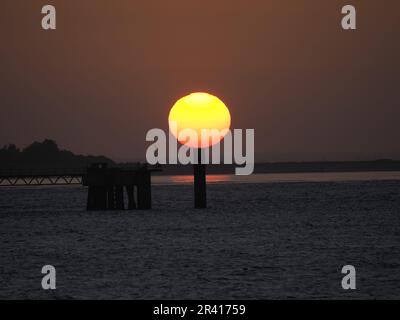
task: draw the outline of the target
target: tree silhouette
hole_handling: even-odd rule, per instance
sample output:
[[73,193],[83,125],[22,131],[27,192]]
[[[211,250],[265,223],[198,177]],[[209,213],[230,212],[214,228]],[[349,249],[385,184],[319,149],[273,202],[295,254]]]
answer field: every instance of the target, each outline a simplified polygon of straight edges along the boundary
[[55,141],[50,139],[46,139],[42,142],[34,142],[22,150],[18,149],[16,145],[11,144],[6,145],[0,149],[0,167],[3,168],[77,168],[88,166],[92,163],[107,163],[112,166],[116,164],[109,158],[102,156],[90,156],[76,155],[67,150],[61,150]]

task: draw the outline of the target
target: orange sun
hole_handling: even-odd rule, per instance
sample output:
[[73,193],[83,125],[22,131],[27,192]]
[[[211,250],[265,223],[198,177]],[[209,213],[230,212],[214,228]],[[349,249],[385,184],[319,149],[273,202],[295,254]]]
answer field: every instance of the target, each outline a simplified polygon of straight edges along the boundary
[[[193,148],[207,148],[220,142],[224,137],[230,128],[231,120],[230,112],[225,104],[219,99],[211,94],[198,92],[199,93],[193,93],[182,98],[177,101],[172,108],[169,114],[169,127],[171,132],[177,139],[181,143]],[[188,139],[184,132],[188,129],[196,133],[196,139]],[[208,130],[209,138],[205,139],[201,139],[203,130]]]

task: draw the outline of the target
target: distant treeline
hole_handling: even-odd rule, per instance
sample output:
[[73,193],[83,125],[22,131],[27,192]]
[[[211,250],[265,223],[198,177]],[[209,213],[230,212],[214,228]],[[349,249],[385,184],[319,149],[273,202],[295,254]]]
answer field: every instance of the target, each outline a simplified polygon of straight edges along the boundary
[[88,166],[92,163],[107,163],[113,166],[114,162],[110,159],[103,156],[90,156],[76,155],[69,151],[60,149],[55,141],[47,139],[42,142],[33,142],[32,144],[21,150],[14,144],[10,144],[5,146],[0,149],[0,168],[3,169],[13,168],[11,169],[20,168],[80,168]]

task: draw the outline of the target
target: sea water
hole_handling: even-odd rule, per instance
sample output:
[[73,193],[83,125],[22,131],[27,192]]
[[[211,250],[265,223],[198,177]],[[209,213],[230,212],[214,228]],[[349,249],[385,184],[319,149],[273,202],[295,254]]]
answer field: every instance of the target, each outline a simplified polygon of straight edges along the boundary
[[[193,210],[193,188],[188,177],[153,177],[153,210],[147,211],[86,212],[86,190],[82,187],[34,187],[0,188],[0,298],[114,299],[227,299],[320,298],[324,299],[353,298],[400,298],[400,180],[396,173],[360,173],[352,174],[258,176],[242,182],[231,176],[209,176],[208,197],[208,210]],[[343,291],[341,269],[345,265],[354,265],[357,271],[357,290]],[[56,269],[57,289],[45,291],[41,286],[43,265],[53,265]]]

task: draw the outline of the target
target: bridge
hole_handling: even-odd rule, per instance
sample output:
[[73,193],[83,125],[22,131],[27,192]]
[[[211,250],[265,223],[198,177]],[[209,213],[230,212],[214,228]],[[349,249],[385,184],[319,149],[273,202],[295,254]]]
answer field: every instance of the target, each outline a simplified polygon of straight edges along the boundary
[[55,168],[53,169],[6,169],[0,170],[0,187],[36,186],[65,185],[78,185],[83,183],[83,178],[87,173],[87,168],[72,168],[68,169],[60,168]]

